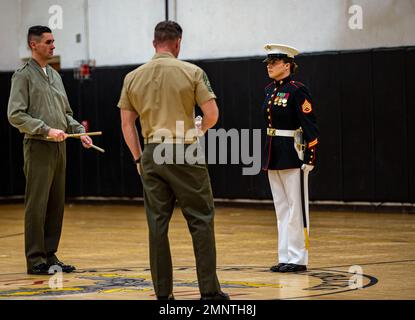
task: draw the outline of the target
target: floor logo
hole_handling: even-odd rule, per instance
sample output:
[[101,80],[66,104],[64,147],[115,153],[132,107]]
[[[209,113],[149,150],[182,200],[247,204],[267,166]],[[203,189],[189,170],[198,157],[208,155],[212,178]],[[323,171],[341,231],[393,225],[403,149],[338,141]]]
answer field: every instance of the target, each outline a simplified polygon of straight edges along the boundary
[[[267,268],[255,266],[230,266],[217,268],[222,288],[226,291],[235,299],[297,299],[329,295],[366,288],[375,285],[378,281],[375,277],[356,272],[356,268],[349,268],[348,270],[316,269],[295,273],[272,273]],[[62,284],[61,288],[52,288],[48,285],[50,276],[36,277],[25,275],[0,275],[0,299],[21,299],[37,297],[41,299],[50,297],[66,299],[75,296],[81,300],[83,295],[89,298],[122,299],[155,299],[150,274],[148,268],[117,268],[116,269],[82,270],[69,274],[63,274]],[[174,292],[176,299],[198,299],[200,296],[196,279],[196,271],[194,267],[175,267],[174,272]]]

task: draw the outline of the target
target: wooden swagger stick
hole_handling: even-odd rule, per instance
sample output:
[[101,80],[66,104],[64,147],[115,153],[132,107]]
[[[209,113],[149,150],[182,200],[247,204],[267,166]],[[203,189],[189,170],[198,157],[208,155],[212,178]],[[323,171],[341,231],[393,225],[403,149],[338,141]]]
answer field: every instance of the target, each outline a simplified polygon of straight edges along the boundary
[[[69,134],[68,137],[76,138],[80,139],[81,136],[86,136],[84,135],[93,136],[101,135],[103,133],[100,131],[98,132],[88,132],[84,134]],[[105,153],[105,150],[93,144],[92,144],[89,146],[96,150],[102,153]]]
[[103,152],[101,153],[105,153],[105,150],[96,146],[93,144],[90,145],[90,146],[98,151]]
[[[72,134],[67,134],[67,138],[78,138],[78,139],[83,136],[95,136],[102,135],[102,131],[97,131],[99,132],[91,132]],[[101,148],[96,146],[93,144],[89,145],[94,149],[100,152],[105,153],[105,150]],[[47,137],[48,140],[54,139],[51,137]]]
[[[71,134],[67,134],[67,137],[70,138],[78,138],[82,136],[95,136],[102,135],[102,131],[97,131],[99,132],[91,132],[81,133]],[[47,137],[48,140],[53,139],[52,137]]]

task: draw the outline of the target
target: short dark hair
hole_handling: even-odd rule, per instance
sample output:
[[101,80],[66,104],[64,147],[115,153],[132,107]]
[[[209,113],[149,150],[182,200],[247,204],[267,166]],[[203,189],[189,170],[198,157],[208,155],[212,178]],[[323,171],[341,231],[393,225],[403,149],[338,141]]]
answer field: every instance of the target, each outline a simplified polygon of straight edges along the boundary
[[175,40],[182,37],[182,33],[183,31],[181,27],[177,22],[171,21],[162,21],[157,24],[154,31],[154,38],[155,42],[160,43],[167,41]]
[[27,41],[29,48],[30,46],[30,41],[32,41],[34,37],[41,37],[43,33],[52,33],[51,29],[50,28],[46,26],[37,25],[29,28],[27,37]]

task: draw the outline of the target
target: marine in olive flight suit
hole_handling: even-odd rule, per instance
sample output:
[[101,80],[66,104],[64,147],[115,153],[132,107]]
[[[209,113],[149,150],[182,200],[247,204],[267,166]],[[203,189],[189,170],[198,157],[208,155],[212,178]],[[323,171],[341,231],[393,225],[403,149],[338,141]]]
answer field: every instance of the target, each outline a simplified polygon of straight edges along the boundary
[[[48,274],[51,266],[59,266],[63,272],[71,272],[75,270],[74,266],[64,264],[56,256],[61,234],[64,210],[65,196],[66,142],[67,133],[85,133],[85,128],[74,119],[60,75],[51,67],[47,64],[47,60],[53,56],[54,44],[54,39],[50,29],[42,26],[34,26],[29,29],[28,36],[28,43],[32,51],[32,56],[26,64],[15,72],[13,76],[8,106],[8,119],[11,125],[17,128],[20,132],[25,134],[23,142],[24,162],[24,172],[26,179],[25,202],[25,250],[28,273],[37,275]],[[88,148],[93,141],[87,136],[81,136],[82,145]]]

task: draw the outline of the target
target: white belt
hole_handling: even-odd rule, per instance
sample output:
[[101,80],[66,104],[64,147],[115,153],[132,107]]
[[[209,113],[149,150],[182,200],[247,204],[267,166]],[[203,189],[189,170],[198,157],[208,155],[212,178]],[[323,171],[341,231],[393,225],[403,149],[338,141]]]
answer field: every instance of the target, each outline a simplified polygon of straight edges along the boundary
[[277,136],[290,137],[294,137],[296,132],[296,130],[286,130],[271,128],[267,128],[267,135],[270,136]]
[[153,137],[149,137],[151,138],[144,138],[144,143],[147,144],[152,143],[156,143],[161,144],[159,143],[178,144],[192,144],[196,142],[197,141],[196,138],[191,139],[179,138],[164,138],[159,137],[155,138]]

